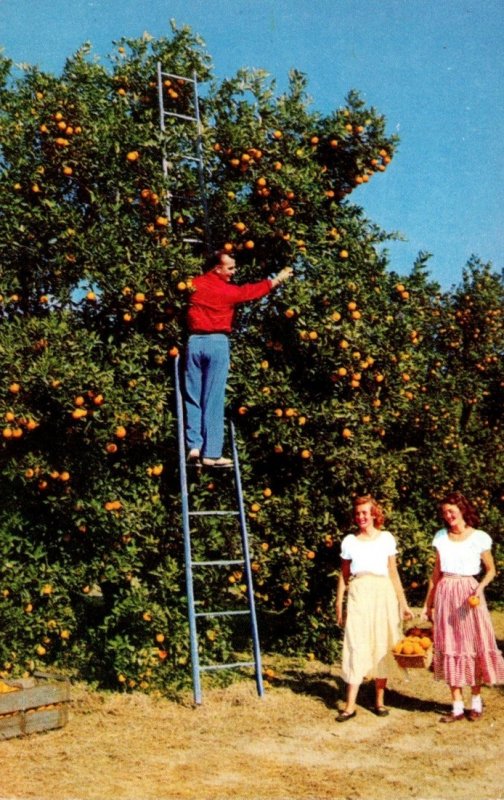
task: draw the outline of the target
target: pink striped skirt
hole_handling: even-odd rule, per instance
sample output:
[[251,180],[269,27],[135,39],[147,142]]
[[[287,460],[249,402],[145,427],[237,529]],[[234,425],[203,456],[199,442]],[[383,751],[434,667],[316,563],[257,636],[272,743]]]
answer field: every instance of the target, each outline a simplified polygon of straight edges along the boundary
[[473,686],[484,684],[491,685],[504,683],[504,658],[498,649],[489,612],[483,595],[479,606],[473,607],[469,606],[468,599],[478,586],[477,580],[471,576],[443,576],[436,587],[434,625],[434,656],[433,660],[434,676],[437,680],[444,680],[452,687]]

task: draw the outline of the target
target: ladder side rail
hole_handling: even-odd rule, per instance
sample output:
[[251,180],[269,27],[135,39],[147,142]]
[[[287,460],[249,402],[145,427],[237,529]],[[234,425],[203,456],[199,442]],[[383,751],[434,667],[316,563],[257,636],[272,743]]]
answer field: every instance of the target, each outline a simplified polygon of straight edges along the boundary
[[235,475],[235,486],[239,515],[243,554],[250,614],[250,619],[255,666],[255,676],[258,695],[262,697],[264,693],[264,689],[262,677],[262,663],[253,587],[253,580],[250,557],[248,536],[239,463],[236,443],[234,422],[230,419],[229,426],[230,439]]
[[[161,64],[158,60],[157,65],[158,104],[159,108],[160,126],[162,133],[166,133],[165,119],[166,113],[164,108],[163,91],[163,75],[166,74],[162,72]],[[172,212],[170,198],[171,197],[170,193],[166,190],[165,214],[170,224],[172,220]],[[162,164],[163,174],[165,179],[165,183],[167,183],[168,173],[168,166],[165,149],[165,145],[163,142]]]
[[194,102],[194,109],[195,113],[197,130],[196,151],[199,159],[198,168],[198,172],[202,202],[204,219],[205,239],[206,246],[210,249],[210,233],[209,214],[205,180],[203,165],[204,165],[203,134],[200,111],[198,90],[197,75],[194,69],[193,74]]
[[160,127],[162,132],[165,132],[165,116],[163,96],[163,79],[162,81],[163,74],[161,70],[161,62],[157,62],[157,74],[158,96],[158,102],[160,122]]
[[180,375],[180,358],[178,355],[175,360],[175,383],[177,414],[179,460],[179,467],[181,490],[181,499],[185,561],[186,589],[188,601],[188,613],[194,700],[196,704],[201,704],[201,693],[200,670],[195,609],[190,531],[189,518],[189,501],[185,454],[184,411]]

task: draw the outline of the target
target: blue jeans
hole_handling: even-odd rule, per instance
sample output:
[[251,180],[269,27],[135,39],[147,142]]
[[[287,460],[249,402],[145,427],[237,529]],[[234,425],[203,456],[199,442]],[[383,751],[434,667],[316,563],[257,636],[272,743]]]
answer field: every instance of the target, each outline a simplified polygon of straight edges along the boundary
[[218,458],[222,455],[224,436],[224,409],[226,384],[230,362],[229,338],[224,334],[190,334],[186,351],[185,378],[186,440],[189,449],[198,449],[203,457]]

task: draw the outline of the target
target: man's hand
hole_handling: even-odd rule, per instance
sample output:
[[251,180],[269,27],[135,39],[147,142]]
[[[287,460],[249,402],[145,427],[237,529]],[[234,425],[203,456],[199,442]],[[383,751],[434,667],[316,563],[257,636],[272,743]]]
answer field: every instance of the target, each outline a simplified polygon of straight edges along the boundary
[[273,288],[279,285],[285,281],[293,275],[293,267],[284,267],[272,280]]

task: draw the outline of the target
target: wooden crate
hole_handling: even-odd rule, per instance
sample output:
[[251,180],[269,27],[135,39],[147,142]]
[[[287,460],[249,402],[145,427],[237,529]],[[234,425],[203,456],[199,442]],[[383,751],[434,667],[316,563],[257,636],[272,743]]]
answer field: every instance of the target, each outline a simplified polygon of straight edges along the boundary
[[70,697],[70,684],[65,681],[54,683],[46,681],[38,682],[33,679],[19,681],[6,681],[18,690],[0,694],[0,740],[63,727],[68,722],[68,708]]

